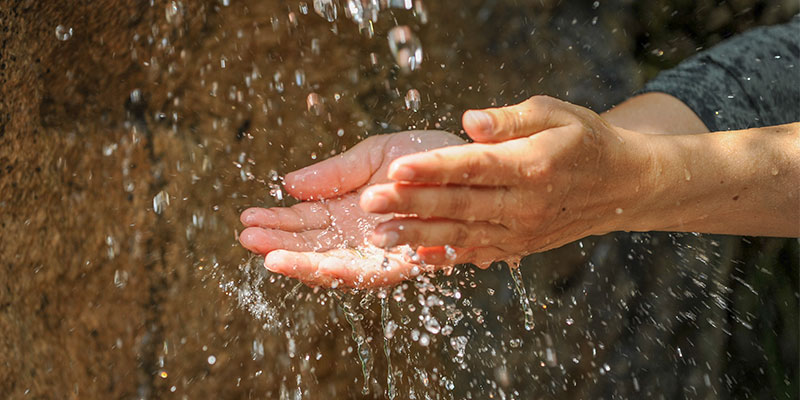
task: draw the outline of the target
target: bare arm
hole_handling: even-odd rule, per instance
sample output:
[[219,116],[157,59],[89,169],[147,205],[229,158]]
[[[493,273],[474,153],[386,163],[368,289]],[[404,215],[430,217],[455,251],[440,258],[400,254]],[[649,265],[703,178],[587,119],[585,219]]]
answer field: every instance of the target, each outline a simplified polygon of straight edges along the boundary
[[670,134],[669,136],[653,135],[649,140],[653,163],[650,192],[638,214],[625,221],[623,229],[637,231],[662,230],[762,236],[800,236],[800,123],[727,132],[709,133],[702,121],[684,104],[672,96],[658,93],[650,93],[632,98],[603,115],[608,122],[624,129],[648,133]]

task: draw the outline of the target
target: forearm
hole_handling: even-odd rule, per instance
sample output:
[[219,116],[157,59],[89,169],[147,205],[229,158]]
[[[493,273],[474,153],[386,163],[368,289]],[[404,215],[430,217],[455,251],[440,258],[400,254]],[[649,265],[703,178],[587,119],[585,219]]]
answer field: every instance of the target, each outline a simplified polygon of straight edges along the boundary
[[737,131],[692,135],[654,135],[648,138],[652,163],[646,171],[649,191],[633,219],[628,221],[631,230],[642,231],[658,230],[765,236],[800,236],[800,133],[800,123],[786,125]]

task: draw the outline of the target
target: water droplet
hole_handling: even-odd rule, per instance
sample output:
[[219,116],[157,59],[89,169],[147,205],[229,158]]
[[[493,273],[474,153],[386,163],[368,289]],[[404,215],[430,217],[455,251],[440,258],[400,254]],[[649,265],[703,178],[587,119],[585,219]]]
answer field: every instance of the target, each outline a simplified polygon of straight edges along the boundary
[[388,35],[388,39],[391,52],[402,71],[407,72],[413,71],[417,69],[423,60],[423,53],[420,40],[416,37],[408,26],[398,26],[391,29]]
[[624,210],[621,208],[616,208],[615,211],[615,213],[619,215],[620,214],[622,214]]
[[512,348],[518,348],[522,346],[522,340],[518,338],[514,339],[511,339],[509,342],[509,346]]
[[306,77],[305,72],[301,69],[299,69],[295,71],[295,82],[298,87],[300,87],[304,85],[306,81]]
[[114,285],[118,288],[123,288],[127,285],[129,275],[128,275],[127,271],[123,270],[117,270],[115,271],[114,280]]
[[168,23],[178,25],[182,22],[184,14],[184,7],[181,1],[171,1],[167,3],[165,11],[165,17]]
[[315,12],[330,22],[334,22],[337,18],[337,8],[336,3],[332,0],[314,0],[313,5]]
[[685,180],[687,181],[691,181],[692,176],[690,171],[687,169],[684,170]]
[[567,319],[566,317],[565,323],[569,326],[573,325],[574,321],[574,319],[570,317],[568,317]]
[[421,103],[421,97],[419,91],[415,89],[410,89],[407,93],[405,97],[405,103],[406,109],[416,112],[419,110]]
[[318,116],[322,114],[323,108],[321,97],[316,93],[311,92],[307,97],[307,105],[308,111],[313,114]]
[[418,342],[421,346],[426,347],[430,344],[430,338],[428,334],[424,333],[423,333],[420,337]]
[[55,29],[55,34],[58,40],[63,41],[69,40],[71,37],[73,33],[73,29],[72,28],[68,28],[62,25],[58,25]]
[[390,3],[390,7],[395,8],[402,8],[408,10],[412,9],[413,5],[413,1],[411,0],[390,0],[389,3]]
[[209,357],[208,355],[207,361],[209,365],[214,365],[216,362],[216,357],[214,355],[210,355]]
[[387,339],[392,339],[398,326],[395,322],[390,320],[386,324],[385,328],[384,329],[384,337]]
[[153,198],[153,209],[156,214],[161,214],[165,208],[169,205],[169,195],[166,191],[162,190]]
[[424,322],[424,326],[430,333],[435,334],[433,335],[438,334],[441,330],[441,326],[438,321],[433,317],[429,315],[425,318]]
[[779,173],[779,172],[778,168],[774,167],[771,169],[771,173],[773,176],[777,176]]

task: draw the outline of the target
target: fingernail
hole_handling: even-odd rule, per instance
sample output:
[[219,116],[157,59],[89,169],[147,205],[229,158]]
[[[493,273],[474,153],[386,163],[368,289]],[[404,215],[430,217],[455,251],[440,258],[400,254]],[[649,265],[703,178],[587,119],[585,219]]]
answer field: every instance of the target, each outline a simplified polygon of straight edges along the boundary
[[409,167],[401,165],[394,168],[390,175],[390,179],[405,181],[410,181],[414,179],[414,171]]
[[373,236],[373,242],[377,247],[386,248],[394,247],[397,243],[399,241],[399,237],[398,233],[393,231],[382,233],[378,233]]
[[270,253],[269,253],[265,256],[264,263],[264,267],[268,270],[275,273],[282,273],[280,268],[276,266],[278,265],[277,264],[274,259],[276,257],[272,256],[273,260],[270,260]]
[[482,133],[487,134],[494,134],[493,119],[487,112],[471,110],[466,112],[464,118],[467,123],[477,126]]
[[366,195],[368,195],[367,207],[369,212],[381,212],[386,210],[389,205],[388,200],[385,196],[379,195],[370,192]]

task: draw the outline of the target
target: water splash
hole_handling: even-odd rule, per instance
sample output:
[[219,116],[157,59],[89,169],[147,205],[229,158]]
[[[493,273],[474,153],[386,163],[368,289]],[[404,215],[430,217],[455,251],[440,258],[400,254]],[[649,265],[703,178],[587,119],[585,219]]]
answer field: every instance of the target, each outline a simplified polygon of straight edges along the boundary
[[[357,354],[361,364],[364,381],[362,389],[362,394],[369,394],[369,383],[373,362],[371,351],[366,339],[366,334],[361,321],[364,317],[353,309],[352,298],[344,296],[334,290],[330,291],[331,296],[340,301],[340,306],[345,316],[345,318],[352,330],[352,337],[357,346]],[[367,300],[366,296],[362,301]]]
[[518,259],[505,261],[508,265],[510,274],[513,281],[515,290],[518,296],[524,315],[524,328],[529,331],[535,327],[533,311],[527,293],[519,266],[520,262],[519,257]]
[[[390,355],[391,351],[389,342],[394,333],[393,329],[390,328],[392,322],[390,318],[390,313],[388,299],[385,295],[381,300],[381,323],[384,334],[383,336],[384,348],[384,352],[387,362],[387,395],[390,400],[394,400],[396,396],[396,391],[394,381],[393,369]],[[391,333],[387,334],[390,330],[391,329]]]

